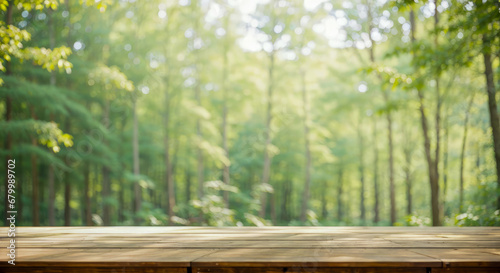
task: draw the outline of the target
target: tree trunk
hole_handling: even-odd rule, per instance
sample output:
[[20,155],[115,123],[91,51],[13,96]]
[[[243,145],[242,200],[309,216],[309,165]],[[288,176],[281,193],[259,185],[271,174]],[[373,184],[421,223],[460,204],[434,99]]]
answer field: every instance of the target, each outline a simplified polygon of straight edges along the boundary
[[[37,158],[36,154],[31,154],[31,166],[32,188],[32,216],[33,226],[40,226],[39,215],[39,180],[38,173]],[[35,113],[34,107],[32,104],[30,107],[31,116],[33,120],[37,120],[37,117]],[[32,144],[35,148],[38,142],[36,136],[31,137]]]
[[[54,174],[54,165],[49,163],[48,172],[48,189],[49,193],[48,208],[48,216],[49,226],[55,226],[55,203],[54,205],[55,200],[54,179],[55,179]],[[49,38],[50,48],[53,49],[55,48],[55,36],[54,21],[53,23],[54,17],[54,11],[51,9],[49,9],[48,23],[49,27]],[[52,70],[50,77],[50,85],[55,87],[56,83],[56,70]],[[50,120],[54,122],[54,116],[51,112],[50,116]]]
[[[175,198],[174,185],[173,177],[172,172],[172,164],[170,158],[170,140],[169,133],[170,129],[169,125],[170,121],[169,122],[170,116],[168,112],[165,117],[165,122],[166,130],[164,138],[165,148],[165,153],[166,177],[167,192],[168,200],[167,204],[168,208],[168,224],[171,225],[173,224],[171,219],[174,215],[174,209],[176,202]],[[169,108],[168,103],[166,108]],[[170,110],[165,110],[168,111]]]
[[[71,224],[71,209],[70,205],[71,197],[71,183],[69,177],[69,171],[66,171],[63,180],[64,186],[65,184],[64,199],[64,225],[66,226],[70,226]],[[70,132],[71,122],[70,124],[70,119],[68,116],[66,119],[65,129],[66,127],[67,132]],[[66,157],[64,161],[65,161],[65,165],[69,168],[71,168],[70,164],[69,157]]]
[[359,166],[360,184],[361,188],[360,189],[360,215],[361,225],[365,225],[366,218],[365,205],[365,195],[364,197],[365,189],[365,183],[364,162],[364,141],[363,136],[361,130],[361,118],[360,116],[357,131],[358,135],[359,147]]
[[338,177],[337,194],[337,219],[340,223],[342,221],[343,215],[342,199],[343,191],[343,170],[341,166],[339,169]]
[[323,191],[322,189],[321,194],[321,216],[322,220],[326,220],[327,216],[328,218],[327,203],[327,184],[325,179],[322,184]]
[[[387,124],[387,133],[389,149],[389,176],[390,198],[390,215],[391,225],[394,225],[396,221],[396,206],[395,195],[394,172],[394,147],[393,143],[392,122],[392,116],[389,109],[386,114]],[[389,103],[389,95],[384,90],[384,99],[387,106]]]
[[[424,147],[427,165],[428,167],[429,178],[431,189],[431,202],[432,216],[433,226],[441,226],[441,218],[439,198],[439,175],[437,167],[438,163],[435,159],[432,158],[430,142],[428,122],[425,110],[423,93],[421,89],[417,88],[418,95],[420,104],[419,109],[421,121],[422,130],[424,139]],[[415,41],[415,21],[414,14],[413,10],[410,11],[411,33],[411,38],[413,44]],[[437,143],[436,148],[436,156],[439,152]],[[437,134],[440,132],[436,132]]]
[[[266,184],[269,183],[271,163],[271,158],[268,151],[271,144],[271,124],[273,116],[272,113],[272,102],[274,83],[273,79],[274,65],[274,52],[269,55],[270,63],[268,71],[268,80],[267,105],[266,125],[265,130],[265,139],[264,158],[263,167],[262,184]],[[265,218],[266,213],[267,193],[262,193],[261,200],[261,208],[259,216]]]
[[[119,200],[118,221],[122,224],[125,219],[124,215],[125,207],[125,202],[124,198],[125,192],[125,185],[124,176],[123,172],[120,172],[119,177],[120,185],[119,196]],[[120,144],[121,148],[119,150],[119,154],[120,158],[123,158],[124,152],[122,147],[125,146],[124,133],[127,118],[126,114],[122,116],[120,131]],[[126,169],[126,164],[122,161],[121,165],[122,169]],[[87,216],[91,217],[90,212],[89,210],[89,215]],[[89,203],[89,209],[91,208]],[[90,203],[90,197],[88,200],[89,200]]]
[[461,151],[460,158],[460,178],[459,199],[459,211],[461,212],[463,208],[464,194],[464,173],[465,157],[465,153],[467,141],[468,127],[468,123],[470,112],[472,105],[474,96],[472,95],[471,97],[465,113],[464,126],[464,131],[463,135]]
[[[138,126],[137,107],[137,99],[136,95],[133,99],[133,144],[133,171],[135,176],[140,175],[139,152]],[[142,191],[138,181],[135,181],[134,186],[134,192],[135,224],[138,225],[142,222],[138,214],[141,209],[141,199]]]
[[373,136],[374,142],[373,140],[374,154],[374,173],[373,177],[374,189],[374,198],[375,202],[374,207],[374,223],[378,223],[380,219],[379,212],[380,203],[379,198],[379,192],[378,171],[378,163],[379,159],[377,133],[377,120],[375,116],[373,117],[374,121]]
[[[492,134],[497,177],[497,192],[500,191],[500,124],[498,112],[497,108],[496,95],[496,90],[494,80],[494,74],[492,66],[491,57],[491,47],[489,38],[484,34],[482,38],[483,46],[483,56],[485,69],[484,74],[486,79],[486,83],[488,98],[488,106],[489,110],[490,122],[492,130]],[[497,193],[497,209],[500,209],[500,194]]]
[[289,207],[290,199],[291,187],[291,183],[289,183],[290,179],[288,176],[289,172],[287,172],[287,176],[285,180],[285,183],[283,183],[283,194],[281,214],[282,215],[281,220],[284,221],[289,221],[290,217],[289,216]]
[[91,201],[89,193],[90,191],[90,164],[86,161],[84,168],[84,200],[85,204],[84,207],[85,219],[85,223],[88,227],[93,225],[92,219],[91,208]]
[[428,125],[426,116],[425,111],[423,95],[421,90],[417,90],[420,101],[420,105],[419,109],[421,117],[421,124],[424,137],[424,147],[427,165],[429,174],[429,178],[431,189],[431,202],[432,216],[433,226],[440,226],[441,224],[440,214],[439,210],[440,206],[439,201],[439,180],[438,171],[435,163],[432,158],[431,151]]
[[[444,140],[443,147],[444,145],[443,152],[443,168],[442,172],[443,178],[443,204],[447,203],[446,202],[446,199],[448,187],[448,172],[449,150],[449,117],[447,113],[444,123]],[[445,213],[447,212],[447,208],[443,206],[443,212]]]
[[[202,149],[199,146],[197,149],[197,191],[198,199],[201,199],[203,197],[204,193],[203,182],[204,184],[204,158]],[[201,141],[203,136],[201,129],[201,123],[199,118],[197,118],[196,124],[197,136],[199,141]],[[197,87],[196,90],[196,99],[198,103],[198,106],[201,106],[201,103],[199,87]]]
[[[229,16],[226,16],[225,20],[226,38],[224,45],[223,62],[223,73],[222,77],[223,99],[222,127],[222,148],[224,149],[224,153],[227,159],[229,159],[229,153],[227,141],[227,131],[228,105],[227,107],[228,93],[227,79],[228,77],[228,49],[229,43],[228,39],[229,35]],[[223,171],[223,181],[226,185],[230,185],[230,173],[229,164],[224,164]],[[224,202],[226,207],[229,208],[229,192],[224,190],[223,195]]]
[[173,184],[172,168],[172,164],[170,158],[170,142],[171,140],[169,135],[170,133],[170,96],[169,92],[170,80],[170,75],[168,75],[167,80],[165,94],[165,110],[163,114],[164,124],[165,127],[164,136],[165,168],[166,170],[165,180],[166,184],[166,194],[168,197],[168,201],[167,205],[168,209],[167,213],[168,215],[168,225],[172,225],[173,210],[175,206],[175,196]]
[[168,216],[168,225],[172,225],[172,218],[174,215],[174,209],[176,202],[174,187],[172,163],[170,157],[171,150],[170,148],[171,140],[170,136],[171,108],[171,99],[170,95],[171,79],[171,72],[170,65],[168,62],[170,58],[169,48],[170,44],[170,33],[169,24],[167,23],[166,29],[167,37],[168,37],[166,42],[165,53],[167,61],[166,68],[167,66],[167,71],[165,83],[165,91],[164,98],[165,108],[163,114],[163,120],[165,129],[164,134],[165,169],[166,171],[165,179],[166,191],[166,195],[168,198],[167,206],[168,208],[167,212]]
[[311,174],[312,163],[311,156],[309,138],[309,108],[307,95],[306,90],[305,76],[305,72],[301,66],[300,72],[302,91],[303,113],[303,122],[305,146],[305,158],[306,164],[304,189],[302,199],[301,214],[300,221],[304,223],[307,219],[307,213],[309,200],[310,196]]
[[[392,118],[391,113],[389,108],[386,115],[388,131],[389,159],[389,170],[390,204],[390,212],[391,226],[396,222],[396,211],[395,196],[394,173],[394,150],[393,146],[392,123]],[[368,36],[370,40],[372,45],[369,49],[369,55],[370,61],[373,65],[375,62],[375,55],[374,51],[375,43],[371,35],[373,27],[372,22],[372,15],[371,6],[367,1],[368,13],[368,27],[370,35]],[[379,222],[379,207],[377,177],[378,176],[377,165],[375,165],[376,172],[374,180],[376,188],[375,191],[375,222]],[[389,95],[386,90],[382,90],[382,94],[386,105],[390,104],[389,103]],[[377,164],[378,162],[378,152],[375,146],[375,158]],[[382,79],[379,75],[379,78],[382,82]]]
[[[64,212],[65,226],[70,226],[71,224],[71,209],[70,205],[71,193],[71,184],[69,181],[69,177],[68,172],[65,172],[63,176],[63,182],[65,186],[64,195]],[[70,133],[70,128],[71,124],[69,118],[67,118],[65,127],[68,133],[69,131]],[[69,34],[71,31],[68,33],[67,40],[67,46],[71,48],[72,46],[71,40],[71,36]],[[69,0],[65,0],[66,9],[69,13],[71,16]],[[65,164],[68,168],[69,166],[69,159],[67,156],[65,160]],[[69,22],[70,17],[68,15],[68,24],[70,24],[70,20]],[[71,26],[68,27],[71,29]]]
[[[440,131],[441,113],[442,99],[440,93],[440,78],[439,76],[441,71],[438,69],[435,80],[436,82],[435,88],[436,92],[436,101],[435,124],[435,148],[434,165],[437,183],[436,181],[437,186],[431,184],[431,188],[433,188],[437,191],[436,194],[435,200],[432,201],[434,205],[436,202],[438,206],[437,213],[439,213],[438,217],[432,216],[438,220],[438,225],[442,225],[443,213],[443,204],[440,198],[439,183],[439,171],[440,149]],[[439,6],[438,0],[434,0],[435,4],[435,8],[434,17],[435,21],[434,25],[434,29],[437,33],[438,28],[439,18],[438,6]],[[438,49],[438,39],[439,35],[436,33],[434,42],[436,50]]]
[[270,211],[271,221],[273,225],[276,225],[276,205],[275,196],[277,196],[273,193],[272,195],[271,193],[270,204]]
[[[202,198],[204,194],[204,187],[203,183],[205,182],[204,175],[204,155],[202,150],[198,144],[197,151],[197,191],[198,199]],[[200,85],[200,77],[199,60],[199,53],[196,51],[194,51],[195,61],[196,79],[196,83],[194,87],[194,92],[195,98],[199,107],[202,107]],[[197,141],[200,142],[202,141],[203,137],[200,118],[197,116],[196,123],[196,127]],[[194,27],[195,37],[193,38],[197,38],[198,34],[199,26],[199,20],[195,18],[195,23]],[[193,9],[197,8],[199,4],[199,1],[196,1],[196,3],[192,4]],[[197,13],[196,9],[194,12]]]
[[189,204],[191,200],[191,176],[192,178],[189,168],[185,170],[185,175],[186,179],[185,188],[186,204],[190,205]]
[[[103,226],[111,226],[111,220],[110,205],[109,200],[111,193],[110,170],[108,166],[104,165],[102,168],[102,188],[103,210]],[[109,112],[110,104],[109,100],[104,101],[103,114],[103,124],[104,128],[109,129],[110,124],[109,117]],[[105,139],[103,145],[107,145],[107,141]]]
[[412,187],[411,166],[411,156],[411,151],[414,147],[412,143],[408,143],[405,147],[404,149],[405,163],[404,171],[405,175],[406,189],[407,211],[406,210],[407,215],[411,215],[413,210],[412,197]]

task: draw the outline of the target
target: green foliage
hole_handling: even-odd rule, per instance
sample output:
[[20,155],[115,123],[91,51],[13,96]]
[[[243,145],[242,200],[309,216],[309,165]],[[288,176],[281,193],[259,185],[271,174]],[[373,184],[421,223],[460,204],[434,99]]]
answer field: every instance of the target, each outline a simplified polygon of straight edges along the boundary
[[468,207],[466,212],[459,214],[455,215],[455,225],[460,226],[500,226],[500,210],[494,210],[489,209],[484,205],[472,205]]
[[406,224],[409,226],[416,226],[420,227],[425,226],[430,226],[431,224],[431,220],[429,216],[418,214],[414,214],[412,215],[407,215],[406,218]]
[[236,224],[234,217],[234,210],[229,209],[225,207],[224,201],[222,197],[219,193],[221,191],[233,192],[235,193],[239,191],[236,187],[224,184],[222,181],[209,181],[204,183],[204,186],[206,190],[206,194],[199,200],[193,200],[192,203],[193,207],[199,210],[200,213],[202,213],[204,220],[207,225],[214,226],[230,226]]

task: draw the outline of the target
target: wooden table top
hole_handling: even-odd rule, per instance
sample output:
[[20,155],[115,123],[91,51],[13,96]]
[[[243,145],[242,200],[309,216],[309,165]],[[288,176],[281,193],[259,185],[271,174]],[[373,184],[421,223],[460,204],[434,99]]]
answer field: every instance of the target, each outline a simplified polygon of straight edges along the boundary
[[[463,228],[441,227],[266,227],[225,227],[221,228],[207,227],[16,227],[16,266],[77,266],[176,267],[295,267],[299,266],[318,267],[424,267],[428,268],[459,267],[500,267],[500,227],[477,227]],[[7,244],[9,240],[6,227],[0,227],[1,246],[0,251],[1,266],[7,266]]]

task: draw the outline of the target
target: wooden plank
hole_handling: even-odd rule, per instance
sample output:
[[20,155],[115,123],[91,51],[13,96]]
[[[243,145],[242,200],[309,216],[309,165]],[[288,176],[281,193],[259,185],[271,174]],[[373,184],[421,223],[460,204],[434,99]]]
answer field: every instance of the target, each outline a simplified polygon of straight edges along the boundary
[[317,248],[312,251],[305,249],[281,249],[277,251],[274,249],[243,249],[219,250],[194,260],[191,265],[194,267],[289,267],[293,266],[322,267],[431,267],[441,267],[442,263],[439,259],[430,257],[409,251],[400,249],[393,249],[390,251],[382,251],[375,249],[327,249]]
[[432,273],[500,273],[500,268],[496,267],[492,267],[488,268],[484,267],[477,267],[473,268],[464,267],[460,268],[434,268],[432,269]]
[[247,268],[243,267],[233,268],[212,268],[196,267],[191,271],[194,273],[286,273],[303,273],[307,272],[324,273],[426,273],[426,268],[315,268],[301,267],[269,268],[259,268],[251,267]]
[[[97,249],[64,249],[27,248],[16,250],[16,266],[67,266],[71,267],[80,266],[94,267],[113,266],[150,266],[173,267],[189,267],[191,261],[199,257],[212,253],[214,250],[171,249],[154,250],[138,248],[134,249],[125,248],[107,249],[95,248]],[[6,263],[6,254],[2,252],[2,263]]]
[[173,248],[184,249],[219,249],[252,248],[256,249],[261,248],[271,248],[280,249],[284,248],[299,249],[334,248],[401,248],[401,246],[392,242],[383,240],[363,241],[318,241],[314,242],[306,241],[224,241],[217,240],[209,241],[163,241],[158,242],[150,241],[130,241],[108,240],[91,241],[71,240],[55,241],[51,242],[45,241],[36,241],[18,239],[17,243],[17,247],[21,249],[30,247],[39,248],[73,248],[77,249],[98,248],[162,248],[169,249]]
[[9,267],[0,267],[0,272],[11,273],[75,273],[102,273],[106,272],[137,273],[187,273],[188,269],[184,267],[182,268],[174,268],[152,267],[88,267],[61,267],[57,266],[51,267],[23,267],[11,266]]
[[443,263],[443,267],[447,268],[450,267],[491,267],[500,268],[500,255],[493,254],[491,249],[468,249],[461,248],[457,249],[412,249],[413,252],[421,254],[438,259],[440,259]]
[[205,240],[185,241],[180,238],[177,240],[170,239],[166,240],[162,239],[154,240],[119,240],[116,238],[101,238],[93,240],[74,238],[67,238],[59,240],[50,240],[46,239],[40,240],[28,238],[17,238],[17,247],[21,249],[26,248],[80,248],[84,249],[91,248],[161,248],[170,249],[174,248],[185,249],[224,249],[247,248],[273,248],[280,249],[284,248],[305,249],[327,248],[350,249],[364,248],[379,249],[431,249],[466,248],[470,249],[475,248],[483,248],[490,249],[500,245],[500,241],[453,241],[449,240],[445,241],[393,241],[379,239],[367,240],[337,240],[319,241],[269,240],[265,241],[221,240],[216,239],[212,240]]

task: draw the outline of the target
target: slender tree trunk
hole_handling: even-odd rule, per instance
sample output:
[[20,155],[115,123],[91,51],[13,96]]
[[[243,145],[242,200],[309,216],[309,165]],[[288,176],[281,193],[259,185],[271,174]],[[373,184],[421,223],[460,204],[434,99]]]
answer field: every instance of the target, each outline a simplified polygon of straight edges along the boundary
[[[125,192],[125,185],[124,176],[123,172],[120,172],[119,177],[120,185],[120,189],[118,193],[119,195],[119,200],[118,221],[122,224],[125,219],[124,220],[125,202],[124,198]],[[126,123],[126,115],[123,115],[122,117],[120,129],[120,145],[121,147],[125,146],[124,132]],[[119,154],[120,158],[123,158],[123,154],[124,154],[123,148],[119,148]],[[123,161],[121,164],[122,169],[126,169],[126,165]],[[91,217],[90,212],[89,210],[88,218],[89,217]],[[90,208],[90,203],[88,207]],[[88,200],[90,201],[90,197]]]
[[[204,192],[203,186],[204,180],[204,157],[202,149],[199,146],[197,149],[197,194],[199,199],[203,198]],[[196,128],[198,140],[201,141],[203,137],[200,119],[198,118],[196,122]],[[201,106],[201,103],[199,87],[197,87],[196,90],[196,99],[198,103],[198,106]]]
[[[427,163],[428,167],[429,178],[431,189],[431,202],[432,216],[433,226],[441,226],[441,218],[439,198],[439,176],[437,167],[438,163],[435,159],[432,158],[431,146],[430,145],[429,128],[425,109],[423,91],[419,88],[417,88],[418,95],[420,104],[419,109],[421,119],[421,123],[424,140],[424,149]],[[415,41],[415,21],[414,14],[413,10],[410,11],[411,33],[411,38],[413,44]],[[436,145],[436,156],[439,152],[438,149],[438,145]],[[436,132],[437,134],[440,132]]]
[[191,173],[189,169],[186,169],[185,172],[186,173],[185,175],[186,179],[185,188],[186,204],[189,204],[191,200],[191,182]]
[[[48,189],[49,193],[48,208],[48,220],[50,226],[55,226],[55,203],[54,205],[55,200],[54,179],[55,179],[54,174],[54,165],[49,162],[48,173]],[[49,36],[50,48],[53,49],[55,48],[55,40],[54,17],[54,11],[50,8],[48,18],[49,32]],[[52,70],[50,77],[50,85],[55,87],[56,83],[56,70]],[[54,120],[54,116],[51,112],[50,116],[50,120],[52,121]]]
[[359,160],[360,160],[359,164],[360,186],[361,186],[360,191],[360,218],[362,225],[365,225],[366,220],[365,203],[365,195],[364,197],[365,189],[365,183],[364,162],[364,141],[363,136],[361,130],[362,125],[361,124],[361,116],[360,118],[357,130],[358,135],[359,151]]
[[464,173],[465,157],[465,153],[467,141],[468,127],[468,123],[470,112],[472,106],[473,100],[473,96],[472,94],[465,113],[464,126],[464,131],[463,135],[461,151],[460,158],[460,178],[459,199],[459,211],[462,211],[463,207],[464,195]]
[[[167,110],[166,109],[165,118],[165,134],[164,138],[165,148],[165,154],[166,176],[167,191],[168,201],[168,224],[171,225],[173,224],[171,219],[174,215],[174,209],[176,202],[174,188],[174,184],[172,170],[172,164],[170,158],[170,142],[171,140],[169,136],[170,128],[170,110]],[[166,94],[166,100],[168,100],[169,94]],[[169,109],[170,105],[167,103],[167,108]]]
[[[69,173],[67,171],[63,177],[63,182],[65,186],[64,193],[64,212],[65,226],[70,226],[71,224],[71,209],[70,205],[71,197],[71,184],[69,180]],[[68,132],[70,132],[71,123],[69,118],[67,118],[66,121],[65,127]],[[69,0],[65,0],[66,9],[69,13],[71,16]],[[67,46],[71,48],[72,44],[71,43],[71,37],[68,33],[67,38]],[[68,168],[69,166],[69,159],[67,156],[65,160],[65,164]],[[68,15],[68,25],[69,29],[71,29],[70,18]]]
[[340,223],[342,221],[343,215],[343,208],[342,204],[343,204],[342,200],[343,192],[343,170],[341,166],[339,169],[338,177],[337,194],[337,219]]
[[[32,186],[32,202],[33,226],[38,226],[40,225],[39,216],[39,184],[38,175],[37,156],[33,154],[31,156],[31,164]],[[32,137],[32,145],[36,147],[37,143],[36,138]]]
[[[440,150],[440,142],[441,114],[442,98],[440,94],[440,70],[438,70],[435,81],[436,81],[435,89],[436,91],[436,100],[435,125],[435,150],[434,163],[435,173],[437,181],[437,185],[431,185],[431,188],[437,189],[436,195],[438,196],[434,197],[438,200],[434,200],[433,203],[437,202],[438,208],[436,212],[440,214],[435,218],[439,221],[437,225],[442,225],[443,213],[443,204],[440,197],[439,182],[439,172]],[[434,0],[435,4],[435,8],[434,17],[435,20],[434,29],[436,31],[438,30],[439,16],[438,7],[439,3],[438,0]],[[437,51],[438,47],[438,34],[436,33],[434,43]]]
[[[389,149],[389,176],[390,198],[390,213],[391,225],[394,225],[396,221],[396,205],[395,194],[394,171],[394,146],[393,142],[392,123],[392,115],[390,111],[386,112],[387,126],[387,133]],[[389,103],[389,95],[384,90],[384,99],[387,106]]]
[[374,117],[373,132],[373,136],[374,142],[373,140],[374,154],[374,173],[373,177],[374,189],[374,202],[375,200],[374,209],[374,223],[378,223],[380,219],[379,212],[380,203],[379,198],[379,191],[378,172],[378,168],[379,154],[378,149],[377,128],[377,120],[375,116]]
[[275,199],[276,195],[274,193],[271,195],[270,202],[270,211],[271,221],[273,225],[276,225],[276,203]]
[[285,179],[285,183],[283,183],[283,187],[284,197],[282,203],[282,212],[283,218],[281,219],[285,221],[289,221],[291,220],[290,213],[290,204],[292,196],[292,188],[293,184],[291,182],[292,178],[291,180],[290,174],[292,173],[289,165],[286,166],[285,175],[286,173]]
[[[443,168],[442,172],[443,176],[443,203],[444,205],[446,203],[446,199],[448,187],[448,175],[449,147],[449,117],[447,113],[446,116],[444,123],[444,136],[443,147],[444,145],[443,152]],[[443,211],[445,214],[447,210],[445,206],[443,205]]]
[[[168,216],[168,225],[173,225],[172,218],[174,215],[174,208],[176,204],[175,192],[174,185],[173,174],[173,170],[172,163],[170,157],[171,150],[170,148],[171,140],[170,135],[171,127],[170,129],[171,115],[171,99],[170,94],[171,90],[171,72],[170,65],[171,64],[167,63],[167,73],[166,77],[165,86],[165,91],[164,98],[165,108],[163,114],[163,120],[165,129],[164,132],[164,141],[165,163],[165,168],[166,172],[165,179],[166,190],[166,194],[168,198],[167,206],[168,208],[167,212]],[[169,24],[167,24],[166,29],[166,33],[168,38],[166,42],[165,54],[166,56],[167,62],[170,58],[170,33]]]
[[282,187],[281,190],[283,194],[283,196],[281,199],[281,206],[279,219],[283,222],[286,220],[286,204],[288,196],[287,195],[287,188],[288,182],[287,184],[288,179],[289,178],[285,177],[285,183],[282,183]]
[[[106,164],[102,168],[102,188],[103,210],[103,226],[111,226],[111,221],[110,216],[111,218],[109,199],[111,195],[110,169]],[[103,124],[104,128],[109,129],[110,125],[109,114],[110,104],[109,100],[104,101],[103,114]],[[107,145],[107,141],[105,139],[103,145]]]
[[[269,154],[269,150],[271,143],[271,124],[273,116],[272,113],[272,103],[274,83],[273,77],[275,56],[273,51],[269,56],[270,63],[268,71],[268,79],[267,106],[266,124],[265,133],[265,139],[264,158],[263,167],[262,184],[266,184],[269,183],[271,163],[271,158]],[[261,200],[261,208],[259,216],[265,219],[266,211],[267,197],[267,193],[262,193]]]
[[411,143],[408,143],[405,147],[404,149],[405,163],[404,171],[405,175],[406,189],[407,211],[406,210],[407,215],[411,215],[413,211],[412,192],[412,187],[411,166],[411,159],[412,153],[411,149],[415,148],[414,147]]
[[[71,199],[71,183],[69,177],[69,171],[66,171],[64,176],[63,182],[65,186],[64,197],[64,220],[65,226],[71,226],[71,209],[70,205]],[[68,133],[69,131],[70,133],[71,127],[70,118],[68,117],[66,118],[65,127]],[[65,161],[65,165],[70,168],[71,168],[70,164],[69,159],[67,156],[64,161]]]
[[[177,190],[178,186],[175,182],[175,179],[178,167],[179,151],[179,145],[180,141],[175,139],[176,138],[171,138],[173,143],[173,153],[171,162],[171,177],[172,181],[171,183],[174,200],[175,202],[173,203],[174,207],[179,199],[179,195],[180,191]],[[178,127],[178,122],[177,125],[176,127]]]
[[440,226],[441,224],[440,214],[439,193],[439,178],[435,162],[432,157],[431,152],[429,133],[427,118],[425,112],[424,101],[423,94],[421,90],[417,90],[420,101],[420,105],[419,109],[421,117],[421,124],[424,137],[424,147],[429,174],[429,178],[431,189],[431,202],[432,214],[433,226]]
[[[32,188],[32,208],[33,226],[40,226],[39,215],[39,180],[38,173],[37,158],[36,154],[31,154],[31,166]],[[31,116],[33,120],[37,120],[37,117],[35,113],[34,106],[30,106]],[[32,146],[36,147],[38,142],[36,136],[31,136]]]
[[167,211],[168,217],[168,225],[172,225],[173,210],[175,206],[175,196],[173,184],[172,168],[172,164],[170,158],[170,144],[171,140],[169,135],[170,133],[170,93],[170,75],[168,75],[166,80],[165,101],[165,110],[163,114],[164,124],[165,128],[164,135],[165,169],[166,169],[165,181],[166,187],[166,194],[168,197],[168,201],[167,205],[168,209]]
[[[223,65],[222,85],[223,91],[222,132],[222,148],[224,149],[224,153],[227,159],[229,159],[229,152],[227,140],[227,130],[228,108],[227,103],[229,90],[228,89],[227,81],[228,75],[228,66],[229,28],[229,16],[226,16],[225,20],[226,38],[224,42]],[[230,185],[230,173],[229,164],[224,164],[223,169],[223,181],[226,185]],[[229,192],[224,190],[223,194],[224,202],[226,207],[229,208]]]
[[301,66],[300,71],[301,82],[303,109],[303,120],[305,153],[305,158],[306,164],[304,189],[302,199],[301,214],[300,221],[304,223],[307,219],[307,213],[309,200],[310,196],[311,174],[312,164],[310,148],[309,137],[309,108],[307,95],[306,88],[305,76],[305,72]]
[[321,198],[321,217],[324,221],[328,217],[327,204],[327,197],[326,199],[327,193],[327,184],[325,179],[322,184]]
[[[494,80],[494,74],[492,66],[491,57],[491,47],[490,40],[485,33],[482,38],[483,46],[483,56],[485,69],[484,74],[486,79],[486,83],[488,98],[488,106],[489,110],[490,122],[492,130],[492,134],[497,177],[497,191],[500,191],[500,124],[498,112],[497,108],[496,95],[496,90]],[[500,194],[497,194],[497,209],[500,209]]]
[[92,219],[91,208],[90,189],[90,164],[86,161],[84,168],[84,200],[85,204],[84,207],[85,219],[85,223],[88,227],[93,225]]
[[49,192],[48,209],[49,226],[55,226],[55,187],[54,183],[55,179],[54,172],[54,166],[53,164],[49,164],[48,173],[48,188]]
[[64,196],[64,214],[65,226],[70,226],[71,224],[71,210],[70,206],[71,192],[71,186],[69,182],[68,183],[67,173],[66,175],[65,187]]
[[[389,151],[389,170],[390,204],[390,212],[391,226],[396,222],[396,207],[395,196],[394,173],[394,150],[393,145],[392,122],[392,118],[390,108],[386,114],[388,130],[387,135],[388,139]],[[375,62],[375,43],[371,35],[373,27],[372,22],[372,15],[371,6],[367,1],[368,13],[368,27],[370,35],[368,36],[370,40],[372,45],[369,49],[369,55],[370,61],[373,65]],[[378,174],[377,168],[377,164],[375,166],[375,171],[376,171],[374,180],[376,188],[375,189],[375,217],[374,221],[377,222],[379,221],[379,207],[377,178]],[[382,89],[382,93],[384,100],[385,104],[388,105],[390,100],[388,92]],[[378,152],[375,146],[375,156],[376,164],[378,161]],[[380,81],[382,82],[382,78],[379,76]]]
[[[198,199],[202,198],[204,194],[204,187],[203,183],[205,182],[204,173],[204,155],[202,149],[198,144],[197,151],[197,191]],[[202,107],[200,85],[200,80],[199,55],[198,51],[195,51],[195,61],[196,79],[196,83],[194,87],[194,92],[195,98],[199,107]],[[201,121],[199,117],[197,117],[196,122],[196,132],[199,143],[203,139],[203,135],[201,125]],[[196,39],[198,35],[199,25],[199,20],[195,18],[194,30],[195,34]],[[197,1],[191,5],[193,9],[197,9],[199,1]],[[197,10],[194,10],[194,13],[197,13]]]
[[[403,142],[403,147],[404,163],[403,170],[405,175],[406,195],[406,215],[411,215],[413,212],[413,201],[412,188],[413,184],[412,169],[412,158],[415,147],[414,138],[412,137],[413,133],[412,127],[407,121],[405,117],[402,122],[407,122],[407,126],[403,126],[405,130],[403,132],[406,136]],[[406,116],[410,115],[410,111],[406,111]]]
[[[133,97],[133,102],[133,144],[132,142],[133,148],[133,171],[135,176],[140,175],[139,152],[138,126],[137,107],[137,97]],[[134,201],[135,207],[135,224],[138,225],[142,222],[138,214],[141,209],[141,205],[142,191],[138,181],[134,182]]]
[[120,224],[118,225],[120,225],[123,223],[124,219],[124,212],[125,208],[124,193],[125,189],[123,186],[124,184],[123,177],[120,176],[120,189],[118,193],[118,200],[119,204],[118,215],[118,220]]

